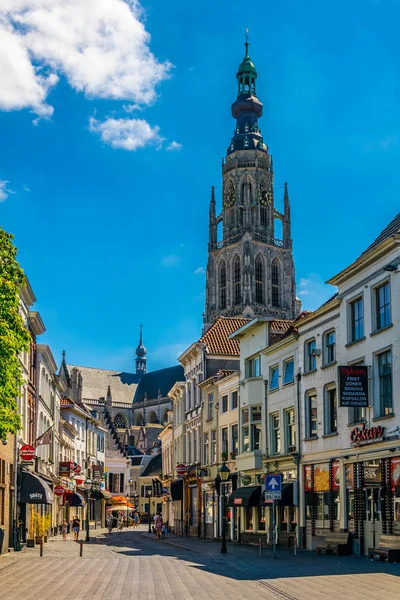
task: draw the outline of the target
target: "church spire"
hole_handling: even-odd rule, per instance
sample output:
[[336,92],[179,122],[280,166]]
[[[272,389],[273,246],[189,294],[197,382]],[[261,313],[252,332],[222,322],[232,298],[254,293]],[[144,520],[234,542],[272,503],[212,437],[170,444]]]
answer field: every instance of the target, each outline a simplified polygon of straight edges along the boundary
[[283,242],[284,248],[292,248],[291,231],[291,222],[290,207],[290,203],[288,191],[288,185],[286,181],[284,184],[284,207],[283,230]]
[[213,185],[211,188],[211,196],[209,210],[209,252],[215,249],[217,242],[217,232],[216,209],[215,192],[215,188]]
[[141,376],[146,373],[146,361],[147,363],[146,354],[146,349],[143,344],[143,336],[142,332],[143,328],[142,324],[140,324],[140,338],[138,347],[136,349],[136,357],[135,361],[136,365],[136,375]]

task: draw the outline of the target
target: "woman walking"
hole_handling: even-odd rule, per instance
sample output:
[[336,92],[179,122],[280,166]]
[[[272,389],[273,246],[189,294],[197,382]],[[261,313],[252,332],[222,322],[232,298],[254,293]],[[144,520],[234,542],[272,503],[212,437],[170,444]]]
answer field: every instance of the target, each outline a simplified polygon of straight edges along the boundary
[[80,525],[80,520],[77,514],[73,518],[72,522],[72,526],[74,535],[74,540],[77,541],[78,541],[79,537]]

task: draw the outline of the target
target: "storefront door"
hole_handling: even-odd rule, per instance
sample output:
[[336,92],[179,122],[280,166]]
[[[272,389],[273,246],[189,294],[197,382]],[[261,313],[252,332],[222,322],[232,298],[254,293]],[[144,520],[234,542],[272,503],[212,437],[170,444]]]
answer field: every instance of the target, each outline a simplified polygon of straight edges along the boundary
[[381,488],[377,486],[372,486],[370,487],[365,487],[363,491],[364,493],[364,554],[367,554],[369,548],[376,547],[379,543],[380,536],[382,535],[382,522],[381,499]]

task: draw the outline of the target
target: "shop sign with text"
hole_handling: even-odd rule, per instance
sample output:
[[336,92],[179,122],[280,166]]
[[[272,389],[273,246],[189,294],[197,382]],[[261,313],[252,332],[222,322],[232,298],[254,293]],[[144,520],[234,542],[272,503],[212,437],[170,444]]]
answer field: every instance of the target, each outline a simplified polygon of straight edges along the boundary
[[368,428],[367,429],[365,423],[360,427],[355,427],[351,430],[350,435],[350,441],[351,445],[359,446],[381,441],[383,440],[384,427],[380,426],[376,426]]
[[368,366],[355,366],[350,365],[346,366],[338,366],[339,398],[339,406],[344,407],[368,407]]

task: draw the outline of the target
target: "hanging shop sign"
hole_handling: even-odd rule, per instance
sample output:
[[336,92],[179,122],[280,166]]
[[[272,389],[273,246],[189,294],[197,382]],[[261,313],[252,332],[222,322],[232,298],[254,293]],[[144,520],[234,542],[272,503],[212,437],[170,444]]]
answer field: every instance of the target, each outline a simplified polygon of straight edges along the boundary
[[368,461],[364,462],[364,472],[363,476],[364,484],[376,484],[382,482],[382,478],[381,461]]
[[35,450],[33,446],[29,445],[25,445],[21,447],[20,452],[20,456],[22,460],[27,461],[31,461],[35,456]]
[[347,366],[339,366],[338,369],[339,395],[339,406],[344,407],[368,407],[368,366],[355,366],[349,365]]
[[184,475],[186,472],[186,466],[185,464],[179,463],[176,467],[176,471],[178,475]]
[[340,478],[339,465],[339,461],[336,461],[332,462],[332,476],[331,489],[334,490],[338,490],[340,487]]
[[72,470],[73,470],[74,464],[72,461],[68,461],[66,462],[60,462],[59,465],[59,473],[62,477],[62,475],[66,476],[65,475],[69,476]]
[[53,493],[57,496],[61,496],[63,495],[65,490],[64,489],[62,486],[55,486],[53,490]]
[[74,462],[73,466],[73,470],[75,474],[80,474],[82,469],[80,465]]
[[101,479],[103,476],[103,470],[102,466],[98,465],[93,465],[92,468],[93,479]]
[[350,435],[350,441],[351,445],[359,446],[381,441],[384,439],[383,434],[385,428],[381,426],[377,426],[366,428],[365,423],[360,427],[355,427],[351,430]]
[[247,475],[243,475],[245,476],[242,476],[242,484],[246,486],[251,484],[251,476]]

